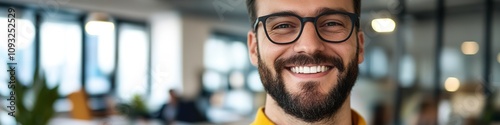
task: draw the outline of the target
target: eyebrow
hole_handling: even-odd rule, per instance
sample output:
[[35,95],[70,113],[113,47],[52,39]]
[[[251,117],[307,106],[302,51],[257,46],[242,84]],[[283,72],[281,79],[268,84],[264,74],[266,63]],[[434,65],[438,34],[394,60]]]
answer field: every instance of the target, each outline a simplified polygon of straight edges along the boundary
[[[322,7],[322,8],[317,9],[315,13],[315,15],[319,15],[324,13],[335,12],[340,12],[351,13],[349,12],[343,8],[337,8],[333,9],[333,8]],[[290,10],[287,10],[283,11],[279,11],[268,15],[273,15],[277,14],[279,15],[283,14],[288,15],[300,15],[295,11]]]
[[316,14],[317,15],[330,12],[338,12],[351,13],[346,10],[347,9],[341,8],[333,8],[335,9],[331,8],[323,7],[319,9],[317,9]]

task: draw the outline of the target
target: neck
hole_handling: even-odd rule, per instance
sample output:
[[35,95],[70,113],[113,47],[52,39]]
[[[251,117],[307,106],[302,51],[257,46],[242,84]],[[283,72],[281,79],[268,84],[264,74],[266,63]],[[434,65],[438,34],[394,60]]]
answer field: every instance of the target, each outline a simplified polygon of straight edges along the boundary
[[313,123],[303,121],[300,119],[298,119],[293,116],[286,113],[268,93],[266,100],[264,112],[269,119],[276,124],[295,124],[316,125],[330,125],[333,123],[335,124],[348,125],[352,124],[351,112],[350,103],[350,96],[345,100],[341,107],[336,111],[338,112],[329,117]]

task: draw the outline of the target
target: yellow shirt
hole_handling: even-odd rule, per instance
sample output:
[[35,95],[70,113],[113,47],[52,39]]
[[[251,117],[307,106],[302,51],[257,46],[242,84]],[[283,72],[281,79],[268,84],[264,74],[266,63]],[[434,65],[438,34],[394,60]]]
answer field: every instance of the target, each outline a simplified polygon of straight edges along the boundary
[[[264,109],[262,106],[258,111],[255,119],[251,125],[276,125],[271,121],[270,121],[264,113]],[[353,110],[351,110],[352,120],[353,125],[366,125],[366,123],[365,121],[358,113]]]

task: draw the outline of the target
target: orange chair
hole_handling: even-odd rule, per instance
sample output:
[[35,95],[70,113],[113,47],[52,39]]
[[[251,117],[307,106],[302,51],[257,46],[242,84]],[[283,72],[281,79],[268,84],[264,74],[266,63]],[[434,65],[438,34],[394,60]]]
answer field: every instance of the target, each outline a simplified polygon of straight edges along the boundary
[[70,99],[72,103],[72,107],[71,114],[74,119],[85,120],[91,120],[92,118],[92,113],[90,107],[89,107],[86,93],[81,88],[81,90],[74,92],[69,95],[69,99]]

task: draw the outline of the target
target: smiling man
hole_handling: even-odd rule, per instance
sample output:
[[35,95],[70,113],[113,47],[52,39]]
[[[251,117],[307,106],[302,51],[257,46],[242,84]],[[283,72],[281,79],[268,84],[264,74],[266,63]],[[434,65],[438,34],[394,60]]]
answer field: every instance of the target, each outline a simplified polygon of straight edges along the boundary
[[362,125],[366,124],[363,118],[350,108],[350,92],[355,83],[358,73],[358,64],[362,63],[364,50],[363,46],[364,42],[363,34],[360,30],[359,22],[360,8],[360,0],[247,0],[247,6],[253,28],[248,34],[247,40],[252,64],[258,67],[260,76],[267,95],[265,106],[258,110],[255,120],[252,124],[262,125],[275,124],[289,125],[304,124],[319,124]]

